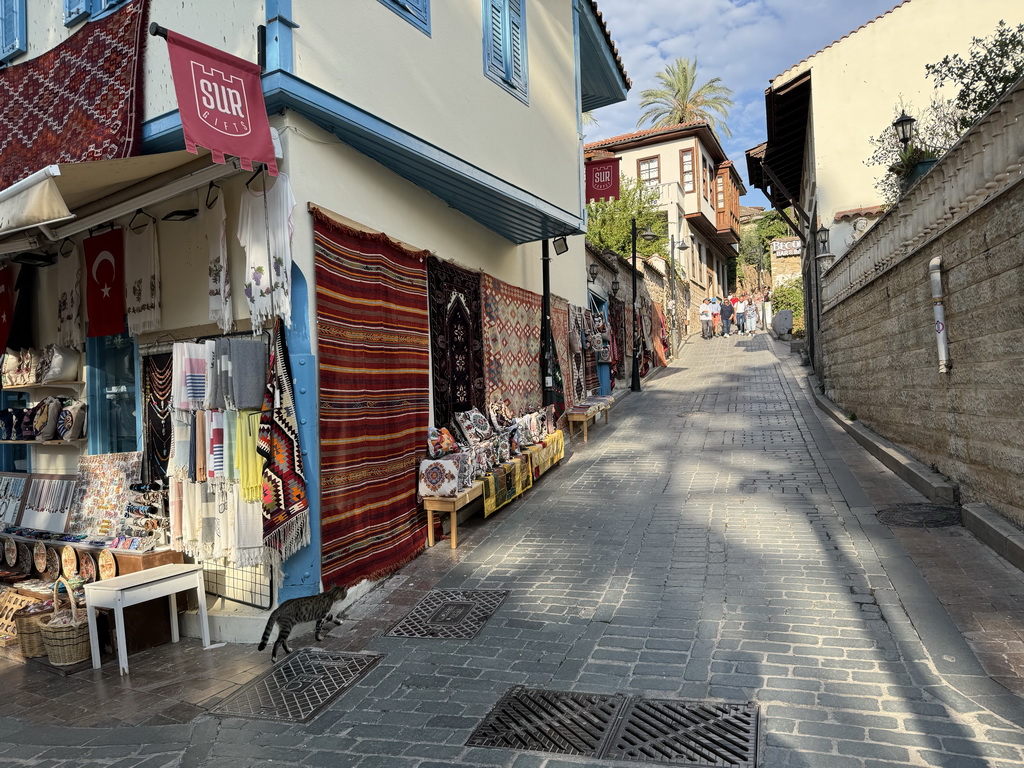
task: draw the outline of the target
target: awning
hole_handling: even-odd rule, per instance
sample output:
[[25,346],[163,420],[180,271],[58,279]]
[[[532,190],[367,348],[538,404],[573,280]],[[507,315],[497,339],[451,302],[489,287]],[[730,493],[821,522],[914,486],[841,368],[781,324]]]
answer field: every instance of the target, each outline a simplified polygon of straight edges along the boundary
[[[237,163],[213,164],[207,152],[197,156],[184,150],[122,159],[104,160],[49,165],[0,192],[0,255],[38,247],[40,238],[25,230],[40,228],[48,240],[59,240],[118,217],[136,208],[157,203],[237,172]],[[24,234],[19,238],[9,237],[19,232]]]

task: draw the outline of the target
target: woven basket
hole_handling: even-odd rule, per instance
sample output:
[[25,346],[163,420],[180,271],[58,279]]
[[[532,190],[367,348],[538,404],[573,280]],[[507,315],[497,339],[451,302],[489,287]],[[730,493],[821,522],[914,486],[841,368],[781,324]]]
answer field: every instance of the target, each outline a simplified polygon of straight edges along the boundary
[[28,613],[20,611],[13,616],[17,630],[17,636],[23,658],[34,658],[46,656],[47,652],[43,640],[39,623],[41,619],[46,618],[53,612],[49,611],[41,613]]
[[[38,624],[50,663],[55,666],[65,666],[80,663],[90,658],[91,654],[88,623],[85,617],[80,618],[71,587],[65,579],[61,578],[54,585],[53,599],[55,610],[50,619],[39,620]],[[66,587],[71,610],[58,609],[58,587],[62,582]],[[50,621],[70,614],[71,622],[65,625],[51,626]]]

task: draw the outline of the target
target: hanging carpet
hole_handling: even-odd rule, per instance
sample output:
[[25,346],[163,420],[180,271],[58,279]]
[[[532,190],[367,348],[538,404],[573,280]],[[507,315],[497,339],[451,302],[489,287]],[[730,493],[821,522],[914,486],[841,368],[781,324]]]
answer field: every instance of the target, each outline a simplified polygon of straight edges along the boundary
[[612,351],[612,378],[619,378],[624,376],[626,347],[625,342],[625,303],[615,297],[609,297],[609,322],[612,341],[611,347]]
[[411,252],[384,235],[356,231],[314,210],[320,406],[322,573],[324,585],[351,586],[365,579],[383,578],[414,558],[425,547],[425,523],[419,518],[416,499],[418,455],[426,445],[429,410],[429,336],[426,251]]
[[434,425],[439,428],[448,426],[454,414],[476,408],[486,411],[482,324],[481,280],[480,273],[469,271],[430,255],[427,261],[432,369]]
[[583,321],[582,309],[571,304],[568,308],[569,323],[568,340],[570,352],[570,365],[572,384],[572,400],[574,404],[579,403],[587,398],[587,390],[585,378]]
[[555,383],[561,386],[561,392],[555,394],[557,398],[560,393],[562,400],[561,404],[556,400],[556,411],[561,421],[561,414],[575,403],[572,390],[571,357],[568,338],[569,320],[568,305],[566,301],[556,296],[552,296],[550,305],[551,331],[557,356],[558,366],[562,381]]
[[172,353],[165,353],[144,357],[144,370],[143,395],[145,411],[145,445],[143,471],[143,479],[147,482],[163,481],[166,477],[172,442],[171,402],[172,360]]
[[[143,48],[146,39],[148,0],[134,0],[110,15],[88,23],[56,47],[26,62],[0,69],[0,146],[0,188],[5,188],[49,164],[129,157],[140,153],[143,92]],[[36,6],[42,16],[46,12]]]
[[668,347],[666,323],[664,315],[660,303],[654,302],[652,306],[653,336],[653,355],[656,366],[664,367],[668,365],[666,353]]
[[600,336],[597,332],[593,312],[588,309],[583,311],[585,338],[586,340],[584,358],[586,388],[589,394],[597,394],[599,389],[599,381],[597,369],[597,360],[596,347],[601,344]]
[[481,283],[483,298],[483,330],[486,379],[486,398],[488,403],[498,400],[507,400],[514,414],[521,415],[541,407],[542,391],[540,385],[540,329],[542,296],[483,274]]

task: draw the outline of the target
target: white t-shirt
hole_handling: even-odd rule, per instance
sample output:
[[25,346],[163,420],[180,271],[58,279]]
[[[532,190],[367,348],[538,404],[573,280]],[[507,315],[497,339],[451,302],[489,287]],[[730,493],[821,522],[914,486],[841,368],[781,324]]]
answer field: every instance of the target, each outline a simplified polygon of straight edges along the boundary
[[737,316],[744,314],[746,310],[747,302],[742,300],[741,300],[735,304],[734,308]]
[[699,311],[699,316],[701,320],[712,320],[712,313],[711,304],[701,304]]

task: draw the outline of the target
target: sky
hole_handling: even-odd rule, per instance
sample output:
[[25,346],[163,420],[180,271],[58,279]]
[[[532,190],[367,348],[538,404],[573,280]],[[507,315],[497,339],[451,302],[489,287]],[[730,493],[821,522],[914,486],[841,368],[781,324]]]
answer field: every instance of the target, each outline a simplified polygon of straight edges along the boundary
[[[641,90],[658,86],[655,75],[680,56],[698,60],[697,83],[719,76],[723,85],[731,89],[734,103],[727,121],[733,138],[720,137],[728,157],[735,163],[747,187],[745,151],[766,140],[764,92],[772,78],[866,22],[898,5],[900,0],[596,0],[633,85],[627,101],[594,111],[598,124],[585,127],[587,142],[636,131]],[[768,206],[763,195],[750,187],[741,201],[743,205]]]

